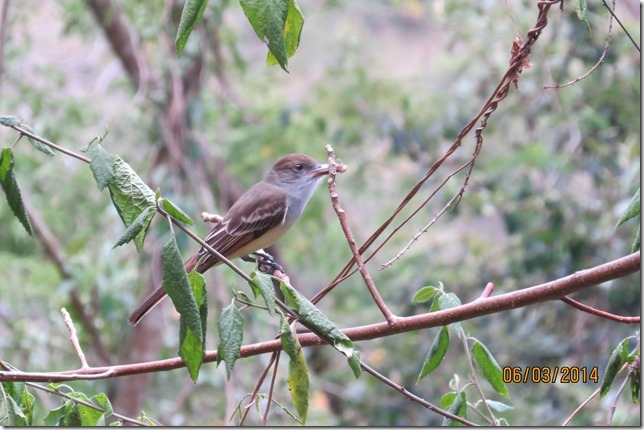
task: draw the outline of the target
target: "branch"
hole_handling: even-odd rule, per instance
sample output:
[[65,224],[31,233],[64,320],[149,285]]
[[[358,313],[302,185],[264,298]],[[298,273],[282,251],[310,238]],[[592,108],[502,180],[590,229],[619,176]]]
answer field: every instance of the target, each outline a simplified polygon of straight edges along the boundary
[[329,158],[329,172],[328,185],[333,207],[338,217],[341,226],[353,255],[354,261],[357,262],[358,269],[363,277],[366,285],[376,304],[389,324],[393,325],[397,318],[388,308],[379,293],[375,284],[366,267],[358,249],[344,211],[340,205],[335,183],[336,169],[336,161],[332,146],[327,143],[326,148]]
[[[485,299],[478,298],[472,302],[450,309],[408,317],[400,317],[393,327],[385,322],[350,328],[342,330],[352,341],[360,341],[374,339],[412,331],[445,325],[547,301],[560,299],[566,295],[615,279],[621,278],[639,271],[641,266],[640,259],[640,251],[626,256],[570,275],[550,282]],[[186,366],[180,357],[170,359],[148,362],[60,372],[0,372],[0,381],[27,381],[60,382],[72,380],[100,379],[145,373],[171,370]],[[241,347],[240,357],[248,357],[281,350],[281,340],[270,340]],[[306,347],[326,343],[312,332],[298,335],[301,346]],[[203,362],[212,362],[217,360],[217,351],[207,351]]]
[[[610,45],[611,39],[613,21],[614,13],[609,9],[611,16],[609,22],[608,34],[606,38],[605,45],[602,53],[599,59],[595,65],[583,75],[579,77],[572,81],[568,82],[564,84],[548,85],[543,86],[544,89],[557,89],[572,85],[584,79],[597,69],[603,62],[608,49]],[[613,10],[616,5],[616,0],[613,0]],[[608,7],[605,2],[604,0],[604,4]]]
[[65,308],[61,308],[61,312],[63,316],[66,325],[70,333],[70,340],[72,345],[76,352],[78,357],[81,364],[81,369],[87,369],[91,367],[88,364],[79,342],[76,330],[70,315]]
[[611,320],[623,323],[633,324],[637,323],[638,325],[640,322],[640,317],[628,317],[617,315],[603,311],[581,303],[569,297],[564,297],[559,300],[570,305],[575,308],[585,312]]
[[122,16],[123,14],[120,4],[112,0],[87,0],[87,5],[98,23],[101,27],[113,50],[119,59],[128,76],[137,89],[141,86],[143,73],[145,66],[141,47],[136,43],[134,38]]

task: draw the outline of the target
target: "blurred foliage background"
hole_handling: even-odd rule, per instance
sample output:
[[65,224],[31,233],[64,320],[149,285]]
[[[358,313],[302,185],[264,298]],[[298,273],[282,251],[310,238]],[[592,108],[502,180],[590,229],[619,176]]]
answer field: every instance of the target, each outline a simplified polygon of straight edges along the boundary
[[[279,156],[300,151],[324,161],[327,142],[351,169],[337,179],[340,196],[359,244],[376,229],[482,105],[508,66],[510,42],[533,26],[537,11],[533,1],[494,2],[389,0],[348,2],[313,0],[300,3],[306,19],[299,51],[289,61],[290,74],[264,64],[266,52],[235,1],[210,1],[202,22],[191,36],[180,61],[172,49],[181,2],[114,2],[136,48],[140,83],[124,67],[95,16],[108,1],[2,1],[8,12],[3,28],[4,54],[0,66],[0,115],[17,115],[45,138],[76,151],[109,128],[104,146],[130,163],[144,179],[198,220],[200,211],[224,213],[236,196],[262,177]],[[544,85],[568,82],[585,73],[601,56],[610,16],[600,1],[590,1],[590,33],[567,2],[565,11],[551,10],[548,25],[531,53],[533,67],[523,72],[518,86],[494,113],[484,134],[484,145],[463,200],[424,235],[392,267],[379,271],[462,185],[455,179],[368,264],[383,297],[398,316],[427,312],[426,306],[410,303],[417,289],[440,282],[466,302],[477,298],[489,280],[500,294],[554,279],[629,254],[638,223],[615,224],[640,182],[640,55],[616,23],[605,62],[586,79],[563,89],[543,89]],[[68,275],[63,274],[41,241],[28,237],[5,203],[0,205],[0,357],[21,369],[35,371],[65,370],[78,366],[59,309],[64,306],[72,312],[90,363],[101,366],[176,357],[178,321],[168,302],[134,330],[126,319],[148,288],[160,282],[159,250],[168,234],[166,223],[156,221],[142,254],[129,245],[111,250],[123,227],[106,194],[98,192],[88,166],[64,156],[48,158],[21,141],[16,148],[16,175],[29,207],[56,238]],[[615,345],[639,328],[599,319],[555,301],[464,322],[465,330],[485,343],[501,366],[598,366],[601,374]],[[194,386],[185,370],[69,385],[90,395],[106,391],[118,413],[135,417],[142,411],[166,425],[224,425],[240,399],[252,389],[268,357],[239,360],[228,383],[223,368],[207,363]],[[328,348],[309,348],[305,351],[312,374],[312,401],[308,425],[438,425],[443,420],[367,375],[354,381],[343,359]],[[318,191],[297,226],[273,250],[297,287],[309,297],[325,285],[351,256],[324,189]],[[454,375],[466,381],[468,372],[461,345],[453,342],[439,371],[415,386],[420,368],[438,328],[359,343],[364,361],[436,405]],[[500,415],[513,425],[558,425],[599,386],[591,382],[575,384],[509,384],[512,410]],[[354,275],[321,302],[320,309],[342,328],[382,320],[360,277]],[[640,315],[641,283],[638,274],[580,292],[575,299],[620,315]],[[233,287],[246,288],[229,270],[220,267],[207,275],[210,308],[208,350],[217,347],[214,324]],[[277,322],[248,310],[244,344],[273,338]],[[604,425],[614,394],[593,400],[572,423],[578,425]],[[640,33],[639,2],[619,1],[615,12],[637,41]],[[639,406],[620,398],[613,424],[640,425]],[[464,146],[426,187],[429,192],[473,151],[473,139],[466,139]],[[38,394],[37,423],[60,399]],[[276,400],[290,407],[284,371],[277,378]],[[273,407],[270,424],[294,424],[286,414]],[[3,146],[14,144],[16,133],[2,127],[0,137]],[[181,234],[178,239],[186,257],[198,247]],[[204,236],[210,227],[198,221],[194,229]],[[502,400],[485,384],[491,399]],[[251,413],[248,424],[261,422]]]

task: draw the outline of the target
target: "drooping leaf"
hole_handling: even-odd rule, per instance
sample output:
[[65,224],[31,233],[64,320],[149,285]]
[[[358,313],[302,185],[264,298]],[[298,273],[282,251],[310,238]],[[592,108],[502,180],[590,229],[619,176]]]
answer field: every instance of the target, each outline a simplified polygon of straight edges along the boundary
[[576,12],[579,19],[585,23],[588,31],[590,32],[591,30],[590,25],[587,18],[587,0],[577,0],[576,7]]
[[638,229],[635,240],[634,241],[631,252],[636,252],[640,250],[640,241],[641,229],[641,225]]
[[189,216],[181,209],[169,200],[165,198],[160,198],[159,201],[165,211],[173,218],[189,225],[193,225],[193,222]]
[[13,116],[0,116],[0,125],[2,125],[8,127],[18,126],[20,124],[20,120],[17,117]]
[[10,382],[0,383],[0,426],[27,426],[27,419],[20,407],[18,402],[12,397],[9,391],[11,388]]
[[205,344],[207,325],[207,302],[205,284],[205,280],[201,274],[193,270],[188,276],[195,300],[198,305],[202,330],[201,341],[187,326],[183,317],[180,317],[180,346],[178,354],[185,362],[191,378],[196,383],[201,365],[202,365],[205,354]]
[[186,0],[183,8],[175,41],[178,57],[180,58],[188,38],[195,27],[202,17],[209,0]]
[[272,279],[269,275],[257,271],[253,271],[250,276],[253,280],[253,282],[249,284],[257,298],[259,294],[262,296],[266,305],[269,315],[274,316],[276,303],[275,298],[275,291],[273,286]]
[[307,366],[301,346],[297,337],[293,335],[291,328],[284,316],[280,314],[280,336],[283,350],[290,357],[287,383],[300,420],[303,425],[306,421],[309,404],[309,378]]
[[49,427],[60,426],[64,426],[68,408],[67,404],[72,402],[66,402],[57,408],[51,409],[48,413],[44,418],[44,425]]
[[635,404],[639,404],[640,395],[641,387],[641,374],[639,369],[635,368],[630,376],[630,387],[632,402]]
[[235,362],[240,356],[240,350],[243,339],[243,332],[244,320],[243,316],[235,305],[233,301],[230,305],[224,308],[218,321],[218,328],[220,340],[217,353],[217,362],[225,361],[228,378],[230,377]]
[[639,218],[641,205],[640,200],[640,189],[638,189],[629,202],[627,207],[620,217],[615,227],[619,226],[632,218]]
[[[118,156],[114,156],[114,175],[112,180],[108,185],[112,201],[126,227],[129,227],[147,207],[156,207],[155,194],[141,179],[131,167]],[[134,240],[137,250],[141,250],[149,226],[149,222],[140,231]]]
[[115,159],[113,155],[107,152],[100,144],[95,144],[89,152],[89,154],[91,159],[90,168],[96,181],[98,189],[102,191],[106,187],[111,183],[114,178],[115,172],[114,163]]
[[290,0],[239,0],[245,14],[260,40],[267,44],[268,48],[282,68],[283,70],[287,71],[288,60],[284,35],[285,26],[289,10]]
[[417,383],[436,369],[442,361],[448,348],[450,339],[449,336],[449,332],[447,326],[443,326],[435,338],[430,348],[430,350],[426,358],[417,381]]
[[514,409],[514,407],[510,405],[506,404],[502,402],[488,399],[486,399],[486,402],[491,409],[497,412],[501,413],[509,411]]
[[332,341],[334,347],[343,353],[350,359],[353,353],[353,342],[343,333],[316,307],[310,301],[291,286],[283,282],[280,282],[281,289],[285,296],[286,304],[294,310],[308,326],[315,329]]
[[[441,408],[445,409],[449,412],[462,418],[466,418],[467,403],[466,396],[464,391],[457,392],[452,392],[448,393],[441,398]],[[442,421],[442,426],[460,426],[463,424],[447,417]]]
[[197,303],[179,252],[174,234],[171,234],[168,242],[164,245],[162,255],[163,272],[162,281],[162,287],[171,299],[177,311],[181,316],[185,322],[187,328],[203,343],[203,331],[201,323],[201,317]]
[[5,193],[9,205],[13,213],[23,226],[29,235],[33,236],[33,233],[29,218],[23,203],[22,196],[15,177],[13,169],[14,162],[12,150],[11,148],[4,148],[0,156],[0,183]]
[[479,341],[475,339],[474,344],[471,349],[473,360],[483,376],[490,384],[495,391],[501,395],[509,399],[509,394],[503,380],[503,374],[502,370],[488,349]]
[[[442,291],[437,291],[434,300],[430,309],[430,312],[434,312],[440,310],[444,310],[453,308],[461,305],[460,299],[453,293],[446,293]],[[459,322],[449,324],[449,327],[453,329],[455,333],[460,337],[462,333],[462,328]]]
[[600,398],[605,396],[610,391],[612,383],[626,361],[628,357],[628,350],[627,350],[629,338],[626,338],[618,344],[618,345],[613,351],[606,367],[600,387]]
[[[289,58],[293,56],[299,46],[304,20],[303,15],[295,0],[289,0],[289,4],[287,16],[283,29],[283,34],[286,53],[286,57]],[[270,50],[267,56],[266,65],[274,65],[280,63]],[[279,64],[286,70],[287,64]]]
[[[51,156],[57,156],[50,146],[46,145],[41,142],[37,140],[27,136],[28,141],[38,150],[41,152]],[[32,134],[37,135],[33,129],[29,126],[25,124],[21,124],[21,128]]]
[[349,366],[350,366],[353,371],[354,375],[356,379],[360,377],[362,373],[362,369],[360,361],[360,352],[355,350],[354,350],[351,358],[348,359]]
[[155,207],[149,206],[143,210],[135,220],[127,227],[125,231],[112,248],[113,249],[117,247],[127,243],[136,238],[143,228],[147,228],[150,223],[156,212]]

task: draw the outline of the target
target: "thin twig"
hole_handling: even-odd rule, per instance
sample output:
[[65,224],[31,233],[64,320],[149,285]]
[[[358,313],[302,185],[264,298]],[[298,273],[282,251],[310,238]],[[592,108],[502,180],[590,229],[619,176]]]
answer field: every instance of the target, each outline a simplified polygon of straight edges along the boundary
[[[279,355],[279,351],[273,351],[273,353],[266,368],[262,373],[256,384],[253,392],[251,395],[249,403],[244,407],[244,413],[239,422],[237,426],[241,426],[244,422],[252,406],[257,400],[257,395],[261,386],[273,364],[276,360],[277,355]],[[205,363],[205,357],[204,360]]]
[[632,43],[639,52],[640,48],[637,44],[633,38],[621,22],[608,5],[605,0],[602,0],[604,5],[608,10],[624,31],[631,41]]
[[[606,38],[605,45],[602,53],[599,59],[595,65],[583,75],[579,77],[572,81],[568,82],[564,84],[548,85],[543,86],[544,89],[556,89],[566,87],[574,84],[586,78],[598,68],[603,62],[607,52],[610,45],[612,32],[613,19],[614,15],[611,10],[611,16],[609,20],[609,25],[608,34]],[[613,10],[616,4],[616,0],[613,0]]]
[[485,287],[484,290],[479,298],[480,299],[482,299],[490,297],[494,290],[495,286],[493,282],[488,282]]
[[21,134],[42,143],[63,153],[72,157],[76,158],[89,164],[91,161],[89,158],[62,147],[51,142],[41,137],[30,132],[19,126],[10,126]]
[[281,354],[279,352],[275,352],[276,358],[275,363],[273,367],[273,372],[271,382],[267,399],[267,403],[265,412],[261,423],[265,426],[267,425],[268,416],[272,402],[273,395],[279,362]]
[[336,170],[336,162],[334,152],[331,145],[327,143],[326,148],[329,158],[329,172],[328,185],[333,207],[337,215],[346,238],[353,255],[353,257],[369,291],[378,307],[389,324],[393,326],[397,318],[388,308],[379,293],[362,259],[346,217],[345,211],[341,208],[335,182]]
[[65,323],[70,333],[70,340],[76,352],[78,357],[81,364],[81,369],[87,369],[91,367],[88,364],[85,356],[80,345],[76,330],[70,315],[64,307],[60,309],[64,319]]
[[601,388],[602,387],[598,387],[589,397],[576,408],[573,412],[562,424],[562,426],[568,426],[568,425],[581,410],[584,407],[600,392]]
[[464,332],[461,328],[460,337],[463,343],[464,350],[466,358],[472,379],[473,384],[475,387],[481,399],[484,404],[486,409],[489,416],[485,417],[490,423],[490,424],[495,426],[499,424],[491,409],[482,390],[476,374],[472,357],[469,350],[468,339]]
[[625,368],[629,369],[622,383],[616,393],[610,407],[609,412],[607,425],[612,426],[613,417],[617,407],[617,403],[630,378],[632,372],[632,368],[626,362],[620,371],[620,372]]
[[566,296],[560,299],[563,302],[570,305],[575,308],[580,310],[600,317],[619,322],[623,323],[634,324],[640,324],[640,317],[628,317],[617,315],[600,310],[584,304]]
[[362,369],[387,385],[393,388],[410,399],[443,416],[470,426],[476,426],[476,424],[442,409],[437,407],[412,393],[407,389],[387,378],[363,362],[361,360],[360,364]]

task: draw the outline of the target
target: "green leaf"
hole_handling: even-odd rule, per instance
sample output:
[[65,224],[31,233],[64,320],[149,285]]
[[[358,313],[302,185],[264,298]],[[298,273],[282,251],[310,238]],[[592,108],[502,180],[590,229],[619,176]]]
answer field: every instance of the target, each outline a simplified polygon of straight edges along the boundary
[[502,402],[487,399],[486,402],[491,409],[497,412],[501,413],[509,411],[514,409],[514,407],[510,405],[508,405]]
[[[27,391],[25,382],[3,382],[0,387],[0,391],[4,388],[6,394],[10,396],[14,403],[10,405],[14,409],[16,421],[13,425],[26,426],[30,426],[32,422],[33,412],[34,396]],[[0,411],[4,411],[2,404],[2,394],[0,393]],[[0,423],[2,420],[2,412],[0,412]]]
[[[109,182],[108,187],[114,205],[125,226],[129,227],[147,207],[156,207],[155,194],[141,179],[131,167],[118,156],[114,156],[114,178]],[[141,250],[149,226],[149,222],[139,233],[134,240],[137,250]]]
[[89,154],[91,159],[90,168],[96,181],[98,189],[102,191],[106,187],[113,181],[115,173],[114,163],[115,159],[113,155],[107,152],[100,144],[97,144],[92,147]]
[[287,305],[291,307],[300,317],[303,322],[309,327],[314,329],[331,340],[334,347],[343,353],[350,359],[353,353],[353,342],[343,333],[316,307],[305,297],[291,286],[281,281],[280,284],[281,289],[284,294]]
[[176,242],[174,234],[171,234],[170,238],[164,246],[162,254],[163,274],[162,287],[171,299],[177,311],[181,316],[185,322],[187,328],[203,343],[203,332],[200,312],[188,277],[185,270]]
[[288,62],[284,34],[285,26],[289,10],[290,0],[239,0],[244,12],[257,35],[263,42],[267,44],[269,50],[283,69],[288,72],[287,67]]
[[471,349],[474,362],[484,377],[490,384],[497,393],[509,399],[509,395],[506,387],[503,381],[503,374],[499,365],[490,352],[482,343],[475,339],[475,342]]
[[12,150],[11,148],[4,148],[0,156],[0,183],[5,193],[9,205],[13,213],[23,226],[29,235],[33,236],[33,233],[29,218],[24,206],[20,191],[14,173],[13,168],[14,162]]
[[95,425],[104,427],[106,424],[106,420],[110,418],[113,414],[113,409],[111,403],[108,398],[104,393],[99,393],[91,398],[90,401],[92,403],[103,409],[103,412],[95,411],[100,413]]
[[626,338],[618,344],[618,346],[614,349],[606,367],[600,388],[600,398],[605,396],[610,391],[612,383],[622,367],[627,360],[628,354],[627,346],[630,338]]
[[19,405],[19,401],[16,401],[10,393],[15,390],[11,382],[0,383],[0,426],[26,426],[28,421],[26,416],[24,414]]
[[184,48],[189,36],[194,29],[196,25],[201,19],[206,7],[208,3],[208,0],[186,0],[183,8],[177,33],[175,40],[175,44],[177,51],[178,57],[181,57]]
[[13,116],[0,116],[0,125],[2,125],[8,127],[18,126],[20,124],[20,120],[17,117]]
[[[441,291],[437,291],[437,292],[429,312],[434,312],[440,310],[444,310],[453,308],[461,305],[460,299],[453,293],[445,293]],[[449,324],[449,327],[453,329],[457,335],[461,336],[462,332],[461,324],[458,322]]]
[[173,218],[189,225],[193,225],[193,222],[189,216],[181,209],[169,200],[165,198],[160,198],[159,201],[163,207],[164,210]]
[[220,338],[220,342],[218,346],[217,357],[218,364],[223,360],[225,361],[228,378],[230,378],[234,363],[240,356],[240,350],[243,339],[243,333],[244,319],[241,313],[234,304],[234,300],[230,305],[223,309],[222,313],[218,321],[218,329]]
[[352,356],[348,360],[349,365],[353,371],[354,375],[356,379],[360,377],[362,373],[362,369],[360,361],[360,352],[354,350]]
[[301,346],[297,337],[293,335],[291,328],[284,316],[280,314],[280,331],[282,347],[290,358],[287,383],[300,420],[303,425],[306,421],[309,404],[309,376],[306,361]]
[[273,285],[271,276],[262,273],[257,271],[253,271],[250,276],[253,280],[253,282],[249,283],[256,297],[260,294],[263,298],[267,308],[269,315],[274,316],[276,304],[275,297],[275,291]]
[[413,297],[412,302],[417,303],[421,303],[426,302],[432,299],[439,290],[435,287],[431,286],[427,286],[420,289]]
[[[292,57],[298,49],[301,36],[301,32],[304,22],[304,18],[300,9],[295,0],[289,0],[289,5],[287,17],[283,29],[283,34],[287,58]],[[270,50],[267,56],[266,65],[274,65],[280,63]],[[287,64],[281,65],[285,71]]]
[[[441,408],[445,409],[449,412],[462,418],[466,418],[467,403],[466,396],[464,391],[457,392],[452,392],[448,393],[441,398]],[[445,417],[442,423],[442,426],[461,426],[463,424],[450,418]]]
[[60,426],[65,426],[65,421],[67,410],[67,401],[60,406],[60,407],[50,410],[44,418],[44,425],[49,427]]
[[140,233],[142,229],[147,228],[156,213],[155,207],[149,206],[143,210],[135,220],[127,227],[125,231],[112,248],[113,249],[117,247],[127,243],[136,238],[136,236]]
[[589,32],[591,31],[589,21],[588,23],[587,14],[587,0],[577,0],[576,7],[576,11],[578,18],[586,24],[587,29]]
[[444,357],[448,348],[450,339],[449,336],[449,332],[447,326],[443,326],[435,338],[430,348],[430,350],[426,358],[417,381],[417,384],[419,382],[429,374],[438,368]]
[[640,250],[640,241],[641,227],[639,227],[637,232],[636,237],[632,246],[632,248],[631,252],[636,252]]
[[[56,154],[50,147],[37,140],[27,136],[28,141],[38,150],[41,152],[51,156],[55,156]],[[25,124],[21,124],[22,128],[32,134],[36,135],[35,131],[29,126]]]
[[202,330],[202,341],[188,328],[184,318],[180,316],[180,347],[178,353],[185,363],[189,372],[191,379],[196,383],[201,365],[202,365],[205,354],[205,345],[207,322],[207,302],[205,284],[205,280],[201,274],[193,270],[188,276],[195,300],[199,307],[199,311]]
[[630,376],[630,388],[632,400],[634,404],[639,404],[640,395],[641,387],[641,375],[639,369],[635,368]]
[[633,218],[639,217],[640,213],[640,189],[638,189],[629,202],[627,207],[617,222],[616,227],[617,227],[629,220]]

